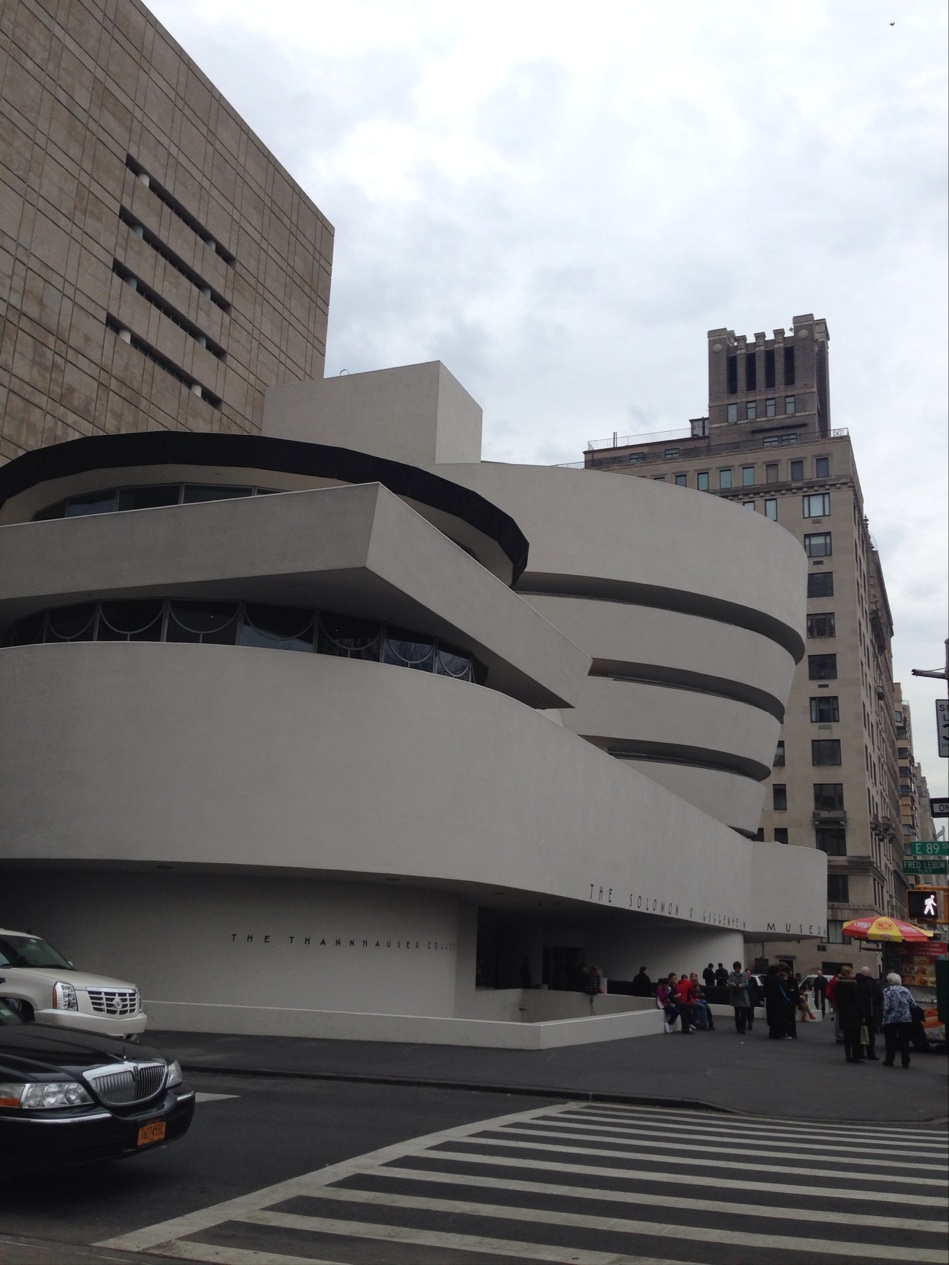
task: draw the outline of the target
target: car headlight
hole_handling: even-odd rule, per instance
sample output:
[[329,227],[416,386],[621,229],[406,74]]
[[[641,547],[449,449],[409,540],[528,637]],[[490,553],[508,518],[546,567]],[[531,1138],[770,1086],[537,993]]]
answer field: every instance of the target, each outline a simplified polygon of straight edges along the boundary
[[54,985],[53,994],[53,1000],[54,1008],[77,1011],[79,1007],[75,988],[71,983],[59,981]]
[[52,1109],[92,1104],[93,1099],[83,1086],[73,1081],[51,1081],[31,1083],[0,1083],[0,1107],[30,1109]]
[[183,1078],[181,1066],[177,1060],[168,1063],[167,1073],[166,1088],[170,1088],[182,1083]]

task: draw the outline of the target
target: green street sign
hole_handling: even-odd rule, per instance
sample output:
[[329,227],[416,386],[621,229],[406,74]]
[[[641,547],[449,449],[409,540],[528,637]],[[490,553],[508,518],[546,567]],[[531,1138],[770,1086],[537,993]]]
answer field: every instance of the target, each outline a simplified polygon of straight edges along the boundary
[[936,859],[904,859],[902,863],[903,872],[907,874],[949,874],[949,859],[938,858]]
[[949,857],[949,840],[933,841],[911,841],[910,852],[913,857]]

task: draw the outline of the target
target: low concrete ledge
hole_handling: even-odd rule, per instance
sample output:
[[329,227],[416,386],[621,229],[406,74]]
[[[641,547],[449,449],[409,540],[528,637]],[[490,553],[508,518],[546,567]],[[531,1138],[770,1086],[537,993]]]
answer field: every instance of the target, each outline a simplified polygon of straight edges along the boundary
[[[538,1022],[361,1013],[184,1003],[152,1000],[145,1003],[150,1023],[155,1028],[188,1032],[224,1033],[235,1035],[304,1037],[324,1039],[411,1043],[507,1049],[539,1050],[661,1034],[663,1030],[663,1014],[654,1007]],[[607,997],[594,998],[594,1005],[607,1001]]]

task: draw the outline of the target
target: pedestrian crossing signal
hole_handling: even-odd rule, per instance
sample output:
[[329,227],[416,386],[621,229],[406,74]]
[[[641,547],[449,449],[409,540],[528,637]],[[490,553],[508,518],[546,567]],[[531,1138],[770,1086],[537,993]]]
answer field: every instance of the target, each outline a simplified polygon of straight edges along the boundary
[[939,907],[938,890],[918,888],[907,892],[908,911],[909,917],[922,921],[935,922],[939,921]]

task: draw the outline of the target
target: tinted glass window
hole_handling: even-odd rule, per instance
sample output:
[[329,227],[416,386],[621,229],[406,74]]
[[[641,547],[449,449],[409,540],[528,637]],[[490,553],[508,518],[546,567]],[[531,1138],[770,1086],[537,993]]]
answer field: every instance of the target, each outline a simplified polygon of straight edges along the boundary
[[118,507],[120,511],[168,506],[177,504],[179,499],[179,484],[127,488],[119,490],[118,497]]
[[70,498],[65,511],[65,517],[81,516],[112,512],[116,509],[116,490],[110,490],[106,492],[93,493],[86,496],[77,496]]
[[161,641],[164,603],[160,599],[139,601],[101,602],[97,641]]
[[396,628],[388,628],[383,649],[383,662],[393,663],[428,672],[433,670],[434,649],[433,642],[413,639],[412,634]]
[[166,638],[168,642],[187,643],[235,644],[237,635],[237,603],[170,601],[169,606],[168,625]]
[[252,487],[244,487],[221,485],[205,485],[185,484],[182,493],[182,504],[222,500],[250,496],[254,493]]
[[318,647],[321,652],[346,657],[377,661],[381,659],[382,629],[378,622],[335,616],[323,616],[320,621]]
[[241,633],[241,644],[269,648],[311,652],[313,648],[315,621],[313,611],[304,609],[281,607],[247,603]]
[[48,616],[49,635],[48,641],[94,640],[96,608],[96,603],[85,603],[83,604],[57,608],[49,611]]

